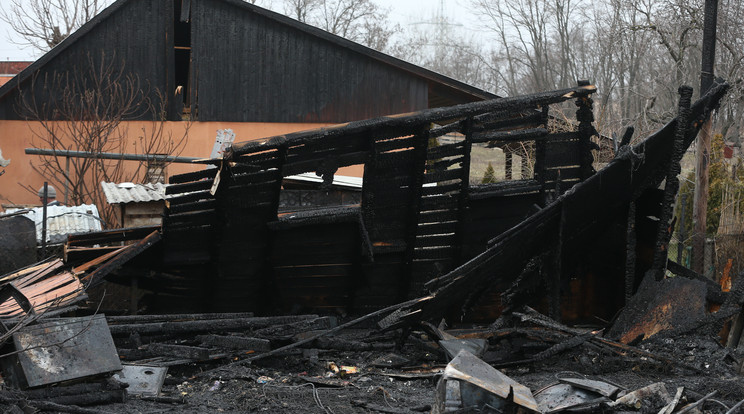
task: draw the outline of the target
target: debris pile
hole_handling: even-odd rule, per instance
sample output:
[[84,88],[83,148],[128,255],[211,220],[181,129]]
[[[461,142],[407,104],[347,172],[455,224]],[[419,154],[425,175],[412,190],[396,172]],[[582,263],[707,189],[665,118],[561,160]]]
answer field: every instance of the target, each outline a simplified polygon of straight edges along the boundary
[[4,385],[0,400],[5,411],[30,409],[63,412],[123,412],[177,409],[190,411],[345,412],[411,413],[416,412],[665,412],[729,412],[744,399],[744,386],[740,373],[744,352],[723,345],[703,327],[677,336],[658,334],[631,346],[608,338],[598,327],[568,327],[526,306],[488,326],[468,326],[455,329],[424,323],[411,327],[403,338],[401,330],[383,331],[369,323],[380,318],[361,318],[338,325],[335,317],[308,315],[257,317],[247,314],[208,314],[46,318],[41,324],[27,326],[10,335],[17,352],[7,352],[2,361]]

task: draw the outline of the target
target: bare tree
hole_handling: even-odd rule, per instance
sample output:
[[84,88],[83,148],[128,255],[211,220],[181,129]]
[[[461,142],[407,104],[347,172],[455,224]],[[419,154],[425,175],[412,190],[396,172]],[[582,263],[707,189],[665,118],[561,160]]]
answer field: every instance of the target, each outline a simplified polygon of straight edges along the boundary
[[[183,136],[175,136],[165,128],[167,100],[164,94],[150,91],[141,85],[137,77],[125,71],[123,62],[103,54],[98,58],[89,57],[79,66],[66,73],[53,73],[43,77],[35,77],[29,89],[21,92],[18,112],[31,122],[32,146],[40,149],[83,151],[94,153],[117,153],[132,152],[151,155],[158,154],[178,155],[183,148],[190,123],[186,123]],[[42,156],[31,166],[57,188],[69,191],[68,202],[72,204],[93,203],[97,205],[104,221],[110,226],[118,225],[114,211],[107,203],[100,187],[100,182],[142,181],[145,169],[141,163],[137,168],[125,168],[123,159],[67,158],[55,156]],[[147,118],[152,119],[141,130],[132,135],[122,122],[126,120]]]
[[424,29],[416,28],[410,29],[404,33],[401,39],[391,48],[390,53],[402,59],[469,84],[486,89],[497,89],[493,77],[496,71],[490,64],[486,50],[479,44],[473,40],[459,35],[449,25],[443,24]]
[[0,18],[10,25],[11,29],[17,33],[23,40],[20,45],[29,45],[41,51],[45,52],[60,43],[71,33],[76,30],[102,10],[111,0],[9,0],[0,12]]
[[380,7],[371,0],[284,0],[283,9],[285,14],[299,21],[310,24],[347,39],[360,43],[377,50],[383,50],[388,47],[390,38],[399,31],[398,27],[389,22],[386,15],[388,11]]
[[322,0],[284,0],[284,10],[285,14],[301,22],[310,23],[309,19],[319,7]]

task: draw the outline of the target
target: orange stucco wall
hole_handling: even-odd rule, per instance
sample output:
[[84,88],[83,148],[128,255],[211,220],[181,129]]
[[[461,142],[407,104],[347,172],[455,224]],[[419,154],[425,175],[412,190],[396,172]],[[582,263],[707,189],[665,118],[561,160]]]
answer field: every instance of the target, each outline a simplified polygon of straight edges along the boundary
[[[32,169],[31,164],[38,156],[25,154],[24,150],[33,146],[33,128],[39,128],[38,124],[33,122],[0,120],[0,148],[3,158],[11,160],[11,164],[4,168],[5,174],[0,176],[0,204],[39,204],[39,198],[21,186],[25,185],[38,190],[43,184],[44,178]],[[196,122],[191,124],[185,147],[178,156],[209,158],[215,139],[217,130],[231,128],[236,134],[236,142],[249,141],[292,132],[317,128],[328,124],[294,123],[249,123],[227,122]],[[130,137],[136,137],[144,127],[149,129],[153,123],[131,121],[122,123],[121,128],[125,129]],[[200,165],[172,164],[167,169],[168,176],[196,170],[204,167]],[[167,122],[164,129],[171,132],[174,137],[182,137],[185,126],[184,122]],[[338,175],[362,176],[363,168],[358,166],[339,169]],[[130,139],[124,152],[136,153],[134,141]],[[58,199],[62,201],[63,193],[62,189],[57,189]]]

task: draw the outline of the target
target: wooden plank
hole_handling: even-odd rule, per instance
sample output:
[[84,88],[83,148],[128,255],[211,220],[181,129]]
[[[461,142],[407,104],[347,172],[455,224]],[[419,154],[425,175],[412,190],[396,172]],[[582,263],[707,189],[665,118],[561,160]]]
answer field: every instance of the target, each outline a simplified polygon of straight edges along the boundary
[[449,210],[433,210],[429,211],[421,211],[419,215],[419,225],[430,223],[453,222],[458,220],[458,216],[457,212]]
[[198,191],[204,190],[208,190],[212,187],[213,179],[208,179],[206,180],[192,182],[181,184],[175,184],[167,186],[165,190],[166,195],[176,194],[180,194]]
[[233,187],[235,185],[239,185],[248,183],[281,181],[281,172],[277,169],[269,169],[252,172],[243,172],[230,175],[230,182],[229,187]]
[[460,155],[463,155],[464,151],[464,143],[459,143],[455,144],[449,144],[441,145],[437,147],[430,148],[427,152],[427,159],[429,160]]
[[[318,166],[322,161],[318,159],[310,159],[312,160],[302,161],[296,160],[288,161],[283,167],[283,172],[284,176],[293,175],[308,172],[312,172],[317,170]],[[368,152],[351,152],[353,153],[341,154],[335,160],[339,167],[351,166],[352,165],[363,164],[368,161]]]
[[204,211],[190,212],[174,214],[164,217],[163,222],[165,227],[178,223],[190,223],[194,225],[209,224],[214,223],[217,217],[216,210],[208,210]]
[[446,181],[457,180],[461,180],[464,172],[462,168],[457,168],[438,172],[426,173],[424,176],[424,182],[425,184],[441,182]]
[[214,199],[214,196],[208,191],[200,191],[182,195],[167,198],[167,203],[172,206],[185,203],[196,202],[202,200],[206,201]]
[[414,260],[421,259],[429,259],[446,260],[450,260],[454,255],[458,253],[459,249],[456,247],[437,247],[433,248],[416,248],[414,251]]
[[422,187],[422,196],[428,196],[439,195],[461,190],[462,186],[462,182],[454,182],[456,183],[445,184],[441,185],[427,186]]
[[116,242],[142,239],[154,231],[160,229],[160,226],[145,226],[141,227],[121,229],[105,230],[100,232],[88,233],[82,233],[68,236],[68,246],[84,246],[89,245],[111,243]]
[[419,224],[415,233],[419,236],[430,235],[450,234],[456,232],[458,226],[457,222],[449,222],[447,223],[423,224]]
[[94,259],[72,269],[72,273],[75,275],[79,275],[85,272],[92,267],[100,264],[106,261],[112,257],[118,254],[129,246],[125,246],[117,249],[104,254],[95,259]]
[[169,184],[178,184],[192,182],[204,179],[213,179],[215,176],[218,170],[217,168],[211,168],[198,171],[192,172],[171,176],[169,179]]
[[488,130],[510,129],[533,128],[540,126],[544,126],[547,120],[542,111],[536,109],[517,116],[510,116],[506,119],[502,118],[495,118],[491,117],[487,114],[482,116],[475,117],[475,122],[472,129],[477,132]]
[[459,197],[459,193],[455,193],[447,195],[438,195],[434,196],[422,197],[420,203],[420,208],[422,211],[431,210],[454,209],[458,209]]
[[212,199],[213,200],[205,200],[193,202],[174,205],[171,205],[170,210],[170,214],[176,214],[188,212],[194,212],[198,211],[211,210],[216,208],[217,204],[216,200]]
[[379,141],[375,141],[374,145],[375,151],[380,152],[385,152],[398,149],[405,148],[410,148],[414,147],[416,143],[418,138],[414,136],[407,137],[403,137],[392,140]]
[[531,128],[526,129],[503,131],[485,131],[487,132],[474,133],[472,137],[472,142],[476,143],[483,142],[502,141],[500,142],[531,141],[541,139],[548,135],[548,130],[545,128]]
[[455,245],[457,239],[455,234],[450,234],[446,235],[417,236],[414,243],[415,247],[450,247]]

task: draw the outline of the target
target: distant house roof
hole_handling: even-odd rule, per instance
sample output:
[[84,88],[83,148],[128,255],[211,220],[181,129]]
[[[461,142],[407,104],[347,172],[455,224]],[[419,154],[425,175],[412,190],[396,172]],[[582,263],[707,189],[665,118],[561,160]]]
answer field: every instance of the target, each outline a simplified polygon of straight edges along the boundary
[[109,204],[119,204],[156,201],[165,200],[165,189],[166,185],[162,183],[148,184],[136,184],[128,182],[124,183],[112,183],[102,182],[101,186]]
[[[103,229],[99,213],[95,204],[75,206],[47,205],[47,242],[54,243],[60,243],[65,242],[68,235],[73,234],[100,231]],[[35,222],[36,227],[37,241],[41,242],[42,238],[43,224],[43,207],[37,207],[29,209],[8,209],[4,212],[7,215],[28,210],[23,215]]]
[[28,66],[34,62],[26,61],[0,61],[0,86],[2,86]]
[[0,61],[0,76],[9,75],[13,76],[19,73],[34,62],[28,61]]

